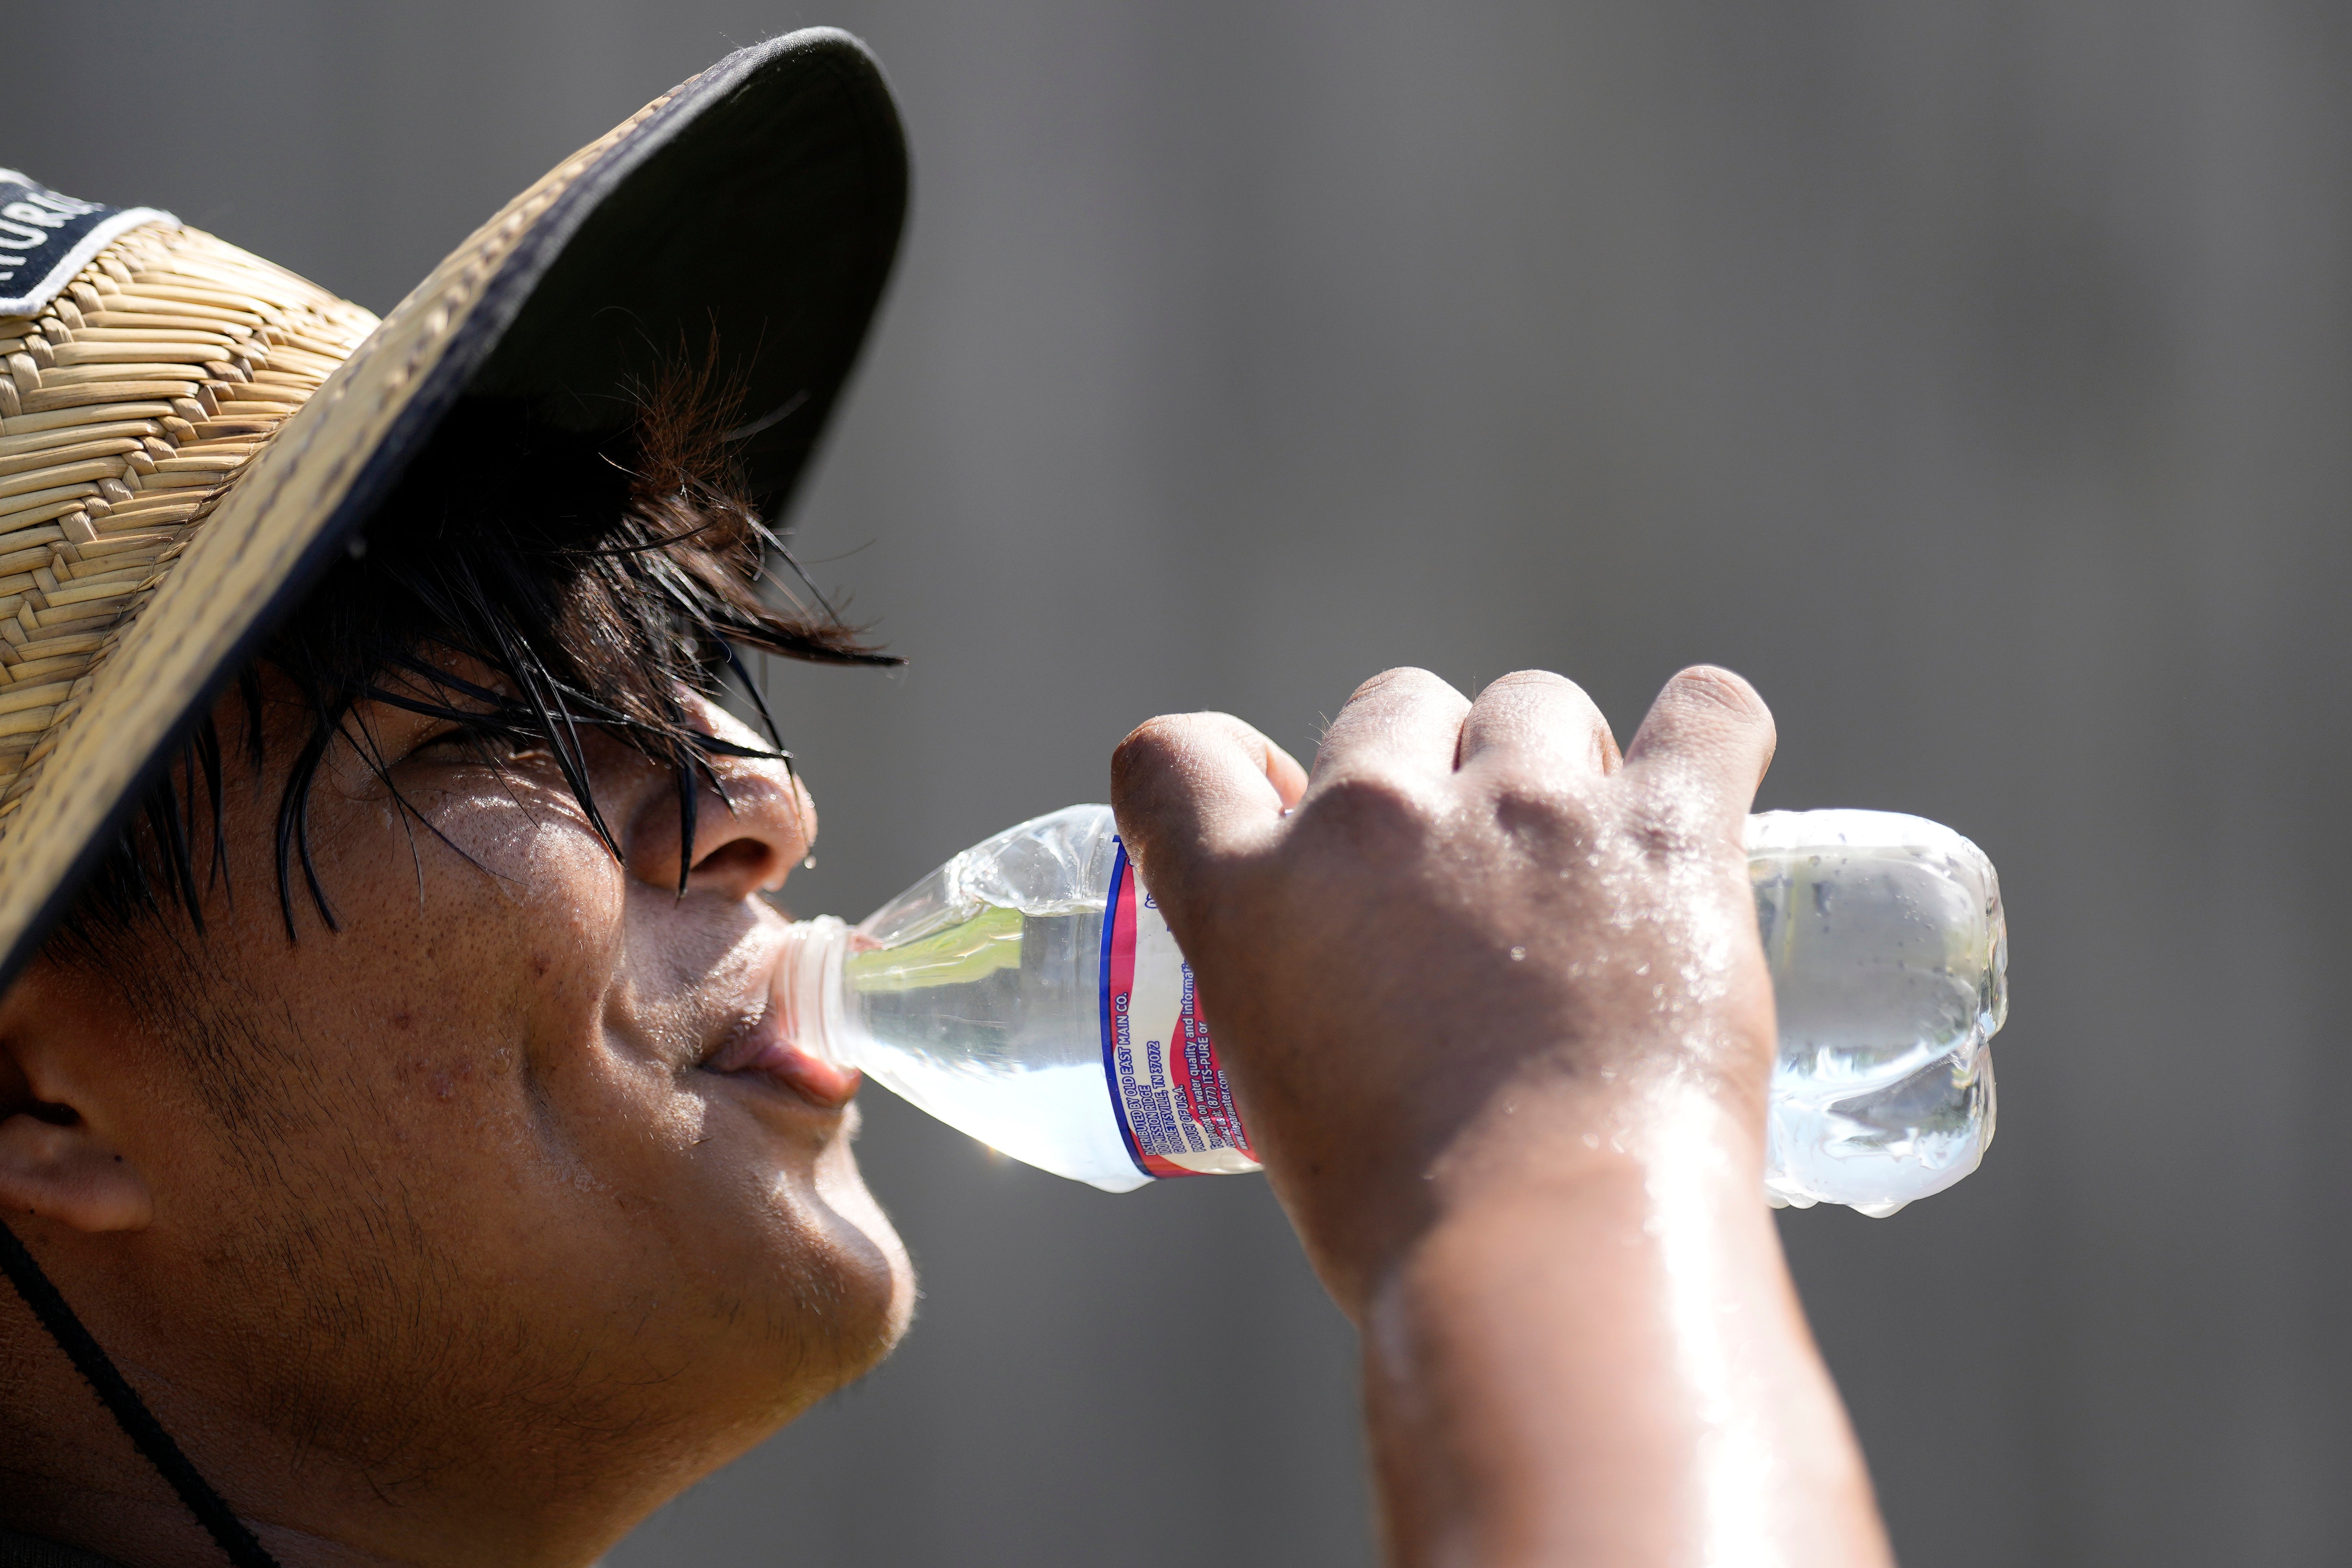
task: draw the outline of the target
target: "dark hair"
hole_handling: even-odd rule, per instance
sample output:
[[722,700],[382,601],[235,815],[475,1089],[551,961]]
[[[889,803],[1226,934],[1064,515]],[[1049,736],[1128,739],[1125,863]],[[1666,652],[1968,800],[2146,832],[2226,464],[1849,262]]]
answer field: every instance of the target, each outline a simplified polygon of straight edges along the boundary
[[[592,826],[617,854],[620,846],[590,794],[582,731],[601,727],[671,770],[677,783],[685,868],[691,866],[700,782],[725,792],[709,759],[714,753],[789,759],[740,650],[837,664],[888,664],[811,584],[745,494],[727,438],[741,399],[706,364],[672,370],[645,391],[627,434],[607,439],[554,428],[520,404],[477,397],[459,401],[354,544],[237,679],[246,721],[233,748],[208,715],[158,777],[69,911],[60,933],[75,946],[94,953],[100,936],[178,908],[202,932],[205,890],[228,877],[222,815],[224,766],[236,755],[260,777],[265,768],[262,665],[285,677],[309,715],[308,731],[286,766],[277,810],[275,876],[288,935],[296,935],[295,867],[320,917],[332,929],[338,919],[310,857],[307,807],[317,771],[341,739],[389,783],[388,764],[352,716],[361,702],[382,703],[459,724],[492,765],[514,743],[549,747]],[[719,694],[731,677],[751,702],[774,749],[756,751],[698,732],[680,693]],[[448,668],[452,653],[492,671],[495,686],[467,679]],[[769,572],[772,559],[788,568],[793,583]]]

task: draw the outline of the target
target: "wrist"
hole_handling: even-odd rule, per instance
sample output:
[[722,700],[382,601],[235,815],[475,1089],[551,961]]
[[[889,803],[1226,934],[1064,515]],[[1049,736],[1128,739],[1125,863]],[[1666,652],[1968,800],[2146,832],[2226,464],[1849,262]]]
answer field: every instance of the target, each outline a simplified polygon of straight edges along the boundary
[[1438,1214],[1454,1214],[1533,1188],[1570,1197],[1588,1185],[1615,1192],[1628,1175],[1640,1175],[1643,1191],[1657,1196],[1701,1183],[1760,1195],[1764,1151],[1763,1086],[1689,1073],[1653,1071],[1587,1081],[1507,1083],[1446,1139],[1425,1166]]
[[1776,1561],[1883,1566],[1885,1559],[1860,1461],[1804,1325],[1758,1176],[1737,1145],[1752,1141],[1702,1096],[1587,1148],[1579,1132],[1573,1152],[1490,1159],[1435,1178],[1428,1218],[1370,1280],[1360,1310],[1366,1394],[1393,1560],[1399,1563],[1716,1562],[1757,1552]]
[[1602,1225],[1624,1236],[1655,1236],[1729,1226],[1772,1228],[1762,1194],[1763,1140],[1760,1096],[1683,1079],[1593,1087],[1575,1082],[1509,1085],[1428,1150],[1355,1162],[1319,1160],[1305,1172],[1277,1168],[1271,1173],[1335,1298],[1359,1322],[1370,1302],[1438,1239],[1481,1233],[1516,1239],[1519,1251],[1549,1245],[1562,1228]]

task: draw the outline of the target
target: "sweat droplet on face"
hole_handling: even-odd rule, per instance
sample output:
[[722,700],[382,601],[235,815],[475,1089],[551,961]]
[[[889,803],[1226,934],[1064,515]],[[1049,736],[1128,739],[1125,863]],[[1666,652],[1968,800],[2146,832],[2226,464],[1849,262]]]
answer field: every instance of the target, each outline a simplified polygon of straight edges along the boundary
[[1511,960],[1515,962],[1523,961],[1527,956],[1526,946],[1515,945],[1508,949],[1508,955]]

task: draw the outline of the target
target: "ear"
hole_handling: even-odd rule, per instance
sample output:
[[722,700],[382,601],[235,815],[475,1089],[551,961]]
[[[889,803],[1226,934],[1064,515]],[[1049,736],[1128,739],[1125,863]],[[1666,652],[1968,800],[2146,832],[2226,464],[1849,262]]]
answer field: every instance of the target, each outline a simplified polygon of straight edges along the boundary
[[87,995],[63,979],[53,965],[37,958],[0,999],[0,1215],[37,1215],[88,1232],[140,1229],[152,1222],[153,1194],[137,1168],[94,1124],[96,1075],[100,1067],[87,1049],[76,1049],[100,1022],[89,1016]]

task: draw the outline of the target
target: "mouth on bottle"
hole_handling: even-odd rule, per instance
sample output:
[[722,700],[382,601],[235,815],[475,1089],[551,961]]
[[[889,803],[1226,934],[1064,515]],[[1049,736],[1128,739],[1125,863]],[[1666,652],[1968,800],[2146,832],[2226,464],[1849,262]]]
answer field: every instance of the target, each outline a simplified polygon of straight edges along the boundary
[[862,1073],[841,1060],[833,1049],[824,1004],[828,964],[845,927],[836,919],[823,917],[789,927],[770,977],[765,1008],[753,1023],[715,1051],[705,1065],[716,1072],[759,1076],[824,1109],[837,1110],[853,1099],[862,1082]]
[[757,1021],[730,1039],[703,1064],[708,1070],[725,1075],[760,1079],[788,1091],[820,1109],[835,1112],[849,1103],[862,1083],[862,1073],[810,1051],[791,1033],[772,996],[769,1007]]
[[862,1085],[863,1076],[858,1071],[832,1063],[780,1039],[767,1042],[742,1067],[726,1070],[761,1077],[827,1111],[836,1111],[847,1105]]

